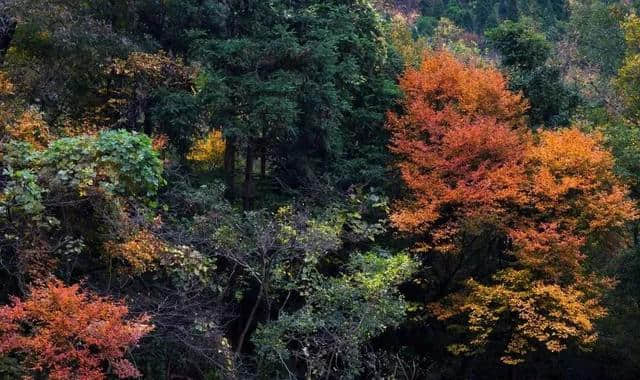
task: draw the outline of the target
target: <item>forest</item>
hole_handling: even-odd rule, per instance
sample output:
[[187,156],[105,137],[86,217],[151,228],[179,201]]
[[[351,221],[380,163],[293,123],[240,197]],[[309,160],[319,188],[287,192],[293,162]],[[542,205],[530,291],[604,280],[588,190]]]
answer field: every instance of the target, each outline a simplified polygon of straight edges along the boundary
[[640,378],[640,0],[0,0],[0,380],[252,380],[374,379],[387,380],[583,380]]

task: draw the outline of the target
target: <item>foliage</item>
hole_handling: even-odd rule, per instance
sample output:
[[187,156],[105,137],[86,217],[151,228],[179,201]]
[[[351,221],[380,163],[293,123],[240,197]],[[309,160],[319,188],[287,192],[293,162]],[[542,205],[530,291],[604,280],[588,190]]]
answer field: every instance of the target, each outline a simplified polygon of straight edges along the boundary
[[173,281],[178,286],[187,287],[193,283],[199,283],[203,285],[212,285],[211,274],[215,268],[215,260],[202,254],[193,248],[188,246],[168,246],[159,256],[160,265],[173,277]]
[[34,173],[27,169],[15,171],[8,169],[5,174],[9,179],[3,191],[0,201],[0,210],[3,214],[16,215],[23,214],[28,217],[38,218],[44,210],[44,206],[42,202],[43,194],[45,190],[41,188]]
[[615,164],[617,174],[628,183],[634,196],[637,197],[640,191],[640,178],[637,177],[640,170],[637,166],[640,162],[640,147],[635,143],[640,137],[640,127],[621,122],[613,122],[604,126],[603,131],[607,145],[616,159]]
[[[625,224],[637,217],[633,204],[626,199],[626,190],[613,175],[613,161],[610,153],[603,150],[597,137],[586,136],[574,129],[556,132],[543,132],[540,144],[529,151],[528,158],[535,166],[530,193],[527,198],[528,209],[537,211],[539,215],[520,216],[522,225],[511,230],[510,235],[514,245],[515,268],[498,271],[489,286],[471,280],[465,285],[469,293],[461,299],[451,296],[455,313],[468,313],[468,329],[473,337],[469,345],[456,345],[451,348],[457,353],[466,353],[474,346],[484,347],[492,334],[510,334],[502,359],[506,364],[517,364],[523,361],[542,344],[548,351],[555,352],[565,350],[570,342],[574,341],[581,345],[592,345],[596,338],[594,322],[607,314],[602,304],[602,293],[613,285],[610,279],[588,272],[584,265],[592,243],[600,250],[615,252],[617,241],[609,232],[617,230],[623,232]],[[449,319],[452,315],[450,310],[435,308],[438,318]]]
[[1,0],[0,9],[0,303],[0,357],[0,378],[113,378],[131,376],[159,379],[350,378],[412,379],[640,378],[638,334],[640,264],[638,104],[639,1],[613,0],[125,0]]
[[99,125],[114,128],[123,128],[151,133],[163,133],[173,140],[175,145],[183,151],[189,146],[192,136],[197,129],[198,106],[194,97],[193,88],[197,70],[185,64],[182,59],[173,57],[162,51],[153,54],[138,52],[131,53],[126,60],[116,59],[104,70],[108,81],[100,90],[100,95],[106,99],[95,113],[87,116]]
[[550,46],[544,35],[534,30],[532,26],[522,21],[518,22],[506,21],[494,29],[488,31],[486,35],[495,49],[499,51],[503,59],[503,64],[508,70],[510,82],[510,86],[513,90],[522,91],[529,100],[531,104],[529,115],[531,124],[534,127],[545,125],[549,127],[563,126],[569,124],[573,109],[578,105],[579,99],[573,90],[565,86],[561,79],[559,69],[547,63],[551,51]]
[[131,133],[123,130],[104,131],[96,136],[84,136],[59,139],[51,143],[47,150],[42,153],[41,166],[44,171],[51,173],[53,184],[69,185],[81,194],[86,194],[87,189],[97,186],[106,191],[121,194],[139,195],[145,197],[153,197],[163,183],[161,175],[162,171],[162,163],[158,158],[157,154],[151,147],[151,140],[146,136],[142,134]]
[[638,93],[638,78],[640,78],[640,18],[635,13],[631,13],[622,24],[627,48],[624,60],[616,78],[615,82],[622,96],[630,116],[637,119],[638,108],[640,110],[640,96]]
[[5,127],[5,133],[11,138],[29,143],[37,149],[42,150],[50,142],[51,138],[48,124],[43,119],[42,114],[35,109],[26,109],[13,125],[9,125]]
[[422,2],[423,6],[423,15],[438,18],[445,17],[450,19],[467,30],[481,34],[486,30],[494,27],[504,20],[515,20],[525,17],[534,18],[552,31],[558,23],[566,19],[568,15],[568,3],[562,0],[542,1],[505,0],[475,0],[471,1],[451,0],[427,0]]
[[433,32],[431,39],[431,46],[436,50],[448,50],[454,54],[458,58],[469,61],[474,60],[479,60],[481,56],[481,52],[477,42],[479,42],[477,36],[467,33],[453,22],[446,18],[441,18],[438,22]]
[[118,258],[125,261],[137,272],[144,272],[151,269],[159,258],[165,247],[163,243],[148,231],[140,230],[128,240],[122,243],[107,242],[104,249],[109,257]]
[[278,319],[260,326],[253,337],[263,376],[275,377],[292,376],[301,365],[308,376],[318,377],[337,376],[344,378],[355,378],[363,372],[363,345],[386,329],[397,326],[403,319],[406,307],[404,300],[394,287],[406,280],[415,269],[415,264],[405,253],[389,257],[381,257],[376,252],[362,255],[355,255],[345,269],[345,274],[339,278],[327,278],[318,273],[313,275],[303,293],[308,297],[304,307],[291,314],[280,315]]
[[189,161],[194,162],[196,166],[202,169],[209,170],[221,167],[223,163],[225,147],[225,142],[223,137],[221,131],[214,130],[209,132],[208,134],[201,139],[197,140],[190,149],[187,158]]
[[518,178],[524,175],[520,167],[525,136],[515,130],[508,124],[522,125],[527,104],[520,95],[509,92],[506,88],[506,80],[494,69],[485,69],[465,66],[447,53],[438,53],[426,57],[419,69],[408,69],[400,81],[406,96],[403,102],[407,112],[403,115],[389,114],[389,127],[393,134],[391,150],[405,158],[398,165],[406,185],[416,197],[395,211],[392,216],[393,223],[403,231],[428,231],[433,228],[434,244],[446,251],[452,248],[446,234],[459,228],[458,224],[436,223],[441,217],[441,210],[459,209],[452,213],[462,216],[499,214],[501,208],[519,199]]
[[615,74],[622,63],[624,55],[624,33],[619,21],[620,10],[618,6],[608,4],[602,1],[575,2],[571,11],[570,26],[575,33],[580,56],[585,61],[598,66],[607,77]]
[[[25,274],[35,278],[48,277],[47,271],[54,271],[60,262],[71,262],[75,250],[67,250],[66,242],[83,237],[91,245],[101,245],[107,240],[119,239],[122,235],[118,230],[127,228],[126,210],[122,206],[123,201],[133,203],[139,201],[152,205],[160,186],[164,183],[162,176],[163,165],[151,147],[151,140],[143,135],[118,130],[102,132],[98,135],[56,139],[41,151],[35,150],[31,144],[12,140],[2,145],[5,181],[0,198],[0,207],[4,245],[11,248],[7,257],[14,257],[18,268],[14,274],[21,277]],[[113,250],[131,259],[135,266],[143,266],[147,261],[140,256],[125,255],[132,247],[125,246]],[[92,228],[113,229],[115,236],[105,232],[97,236]]]
[[[582,345],[595,341],[593,323],[607,313],[601,305],[602,291],[610,287],[610,280],[588,272],[584,265],[588,252],[601,251],[611,253],[624,244],[625,225],[638,217],[633,204],[627,197],[627,188],[615,177],[613,156],[604,149],[601,135],[587,135],[574,128],[556,131],[543,131],[532,137],[521,128],[522,105],[520,97],[506,90],[503,79],[489,69],[479,70],[448,62],[445,56],[439,59],[426,57],[420,71],[409,69],[400,82],[406,94],[404,115],[390,114],[389,124],[394,134],[391,148],[402,159],[398,164],[412,199],[398,204],[391,218],[396,227],[415,236],[418,250],[462,257],[469,255],[509,255],[513,258],[489,270],[495,274],[475,281],[471,272],[462,289],[431,305],[431,309],[439,319],[446,320],[462,315],[466,316],[464,329],[470,333],[469,343],[449,346],[455,354],[478,354],[490,342],[505,352],[501,360],[507,364],[519,364],[542,345],[552,352],[563,351],[573,339]],[[481,83],[496,83],[492,89],[494,95],[468,99],[464,91],[451,91],[466,83],[449,74],[460,70],[486,77]],[[496,247],[492,240],[510,239],[512,246]],[[496,340],[497,336],[509,337],[502,347]],[[616,232],[621,234],[621,241],[613,237]]]
[[3,96],[12,94],[14,90],[14,86],[13,84],[5,72],[0,72],[0,92]]
[[141,338],[153,329],[148,317],[144,316],[133,318],[128,317],[128,309],[122,302],[115,302],[88,292],[81,292],[78,285],[66,286],[59,281],[53,280],[41,286],[32,288],[29,297],[24,300],[14,298],[10,306],[5,306],[0,309],[0,355],[22,354],[21,362],[28,372],[30,378],[46,377],[52,379],[106,379],[109,372],[119,378],[139,377],[140,373],[125,357],[128,350],[138,344]]
[[406,66],[414,66],[420,63],[422,56],[427,49],[427,40],[423,37],[414,38],[412,31],[407,19],[400,14],[394,16],[389,32],[390,36],[389,37],[395,48],[403,59]]
[[[537,208],[547,217],[554,215],[554,221],[581,230],[587,233],[603,233],[608,228],[623,228],[625,221],[633,219],[636,212],[631,201],[626,199],[627,189],[613,173],[614,159],[610,152],[603,148],[601,135],[585,135],[576,128],[554,132],[546,131],[541,133],[539,144],[528,152],[528,158],[536,169],[533,179],[532,196]],[[549,214],[552,209],[555,214]]]
[[510,21],[506,21],[498,28],[490,30],[486,36],[492,41],[495,48],[501,53],[504,65],[527,71],[530,71],[540,66],[544,65],[551,51],[551,46],[543,34],[538,33],[529,26],[523,23],[517,23]]
[[494,280],[500,284],[496,286],[486,286],[471,280],[466,284],[470,294],[458,311],[469,315],[465,328],[474,333],[469,345],[453,345],[448,348],[455,354],[464,354],[487,345],[493,334],[498,334],[508,329],[510,337],[500,361],[512,365],[522,363],[535,345],[540,345],[553,354],[567,349],[567,341],[574,340],[584,346],[592,345],[597,338],[593,321],[602,318],[607,311],[585,291],[573,286],[566,288],[553,284],[546,284],[542,281],[532,282],[530,273],[526,271],[506,270],[496,274]]
[[30,101],[41,104],[44,110],[59,114],[67,112],[77,115],[81,114],[86,107],[93,107],[98,101],[97,85],[103,78],[101,67],[111,57],[122,54],[131,48],[131,42],[121,38],[105,23],[94,18],[90,3],[73,4],[63,0],[57,0],[45,3],[35,0],[6,0],[6,14],[13,16],[16,22],[15,30],[4,60],[7,72],[14,81],[16,92]]
[[[205,66],[201,96],[211,118],[210,124],[221,127],[227,143],[245,147],[250,155],[259,153],[273,164],[275,174],[288,185],[295,187],[305,182],[312,182],[332,169],[338,172],[350,164],[362,165],[366,160],[362,153],[376,152],[365,157],[385,158],[376,143],[385,137],[382,128],[385,110],[392,105],[397,93],[391,78],[399,67],[392,66],[380,19],[372,7],[361,1],[310,1],[290,4],[279,2],[271,4],[256,2],[241,17],[228,15],[227,25],[236,25],[236,30],[226,35],[204,29],[194,34],[193,56]],[[372,169],[360,166],[353,171]]]

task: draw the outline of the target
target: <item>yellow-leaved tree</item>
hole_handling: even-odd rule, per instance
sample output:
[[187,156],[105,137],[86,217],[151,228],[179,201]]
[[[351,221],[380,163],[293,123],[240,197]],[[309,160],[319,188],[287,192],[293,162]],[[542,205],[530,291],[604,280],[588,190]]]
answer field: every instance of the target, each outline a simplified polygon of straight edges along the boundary
[[193,163],[201,170],[209,170],[222,167],[224,159],[225,146],[226,146],[224,138],[221,131],[217,130],[212,130],[202,138],[197,140],[190,149],[186,158]]

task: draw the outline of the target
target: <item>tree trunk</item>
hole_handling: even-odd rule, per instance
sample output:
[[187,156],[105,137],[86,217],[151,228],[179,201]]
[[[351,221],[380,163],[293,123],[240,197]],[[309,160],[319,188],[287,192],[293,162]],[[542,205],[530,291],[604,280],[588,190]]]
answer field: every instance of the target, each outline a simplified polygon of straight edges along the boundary
[[260,168],[261,178],[264,180],[266,177],[266,145],[264,142],[261,148]]
[[253,179],[254,153],[254,143],[250,140],[247,144],[246,156],[245,175],[243,193],[243,209],[247,210],[251,209],[252,205],[253,195]]
[[237,346],[235,352],[237,354],[241,352],[246,336],[253,322],[255,315],[263,297],[264,291],[264,286],[260,285],[259,293],[250,313],[247,320],[243,330],[239,338]]
[[266,179],[266,162],[267,144],[267,140],[266,127],[263,126],[262,135],[260,141],[260,171],[262,180]]
[[224,172],[225,176],[226,192],[227,198],[231,200],[235,199],[236,194],[235,179],[236,148],[235,138],[230,138],[226,141],[226,145],[224,155]]

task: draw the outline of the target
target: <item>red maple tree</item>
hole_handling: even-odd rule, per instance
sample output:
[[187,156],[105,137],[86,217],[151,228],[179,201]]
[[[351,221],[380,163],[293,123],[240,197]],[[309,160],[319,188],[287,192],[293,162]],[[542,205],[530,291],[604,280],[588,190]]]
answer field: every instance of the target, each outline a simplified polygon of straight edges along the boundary
[[123,303],[81,291],[78,285],[66,286],[58,280],[52,280],[43,285],[32,288],[29,296],[24,301],[13,297],[12,304],[0,308],[0,356],[17,354],[29,378],[39,378],[43,376],[53,380],[97,380],[106,379],[108,372],[120,378],[139,377],[140,373],[131,362],[124,358],[128,350],[136,345],[143,336],[153,329],[148,316],[131,319],[127,317],[129,310]]

